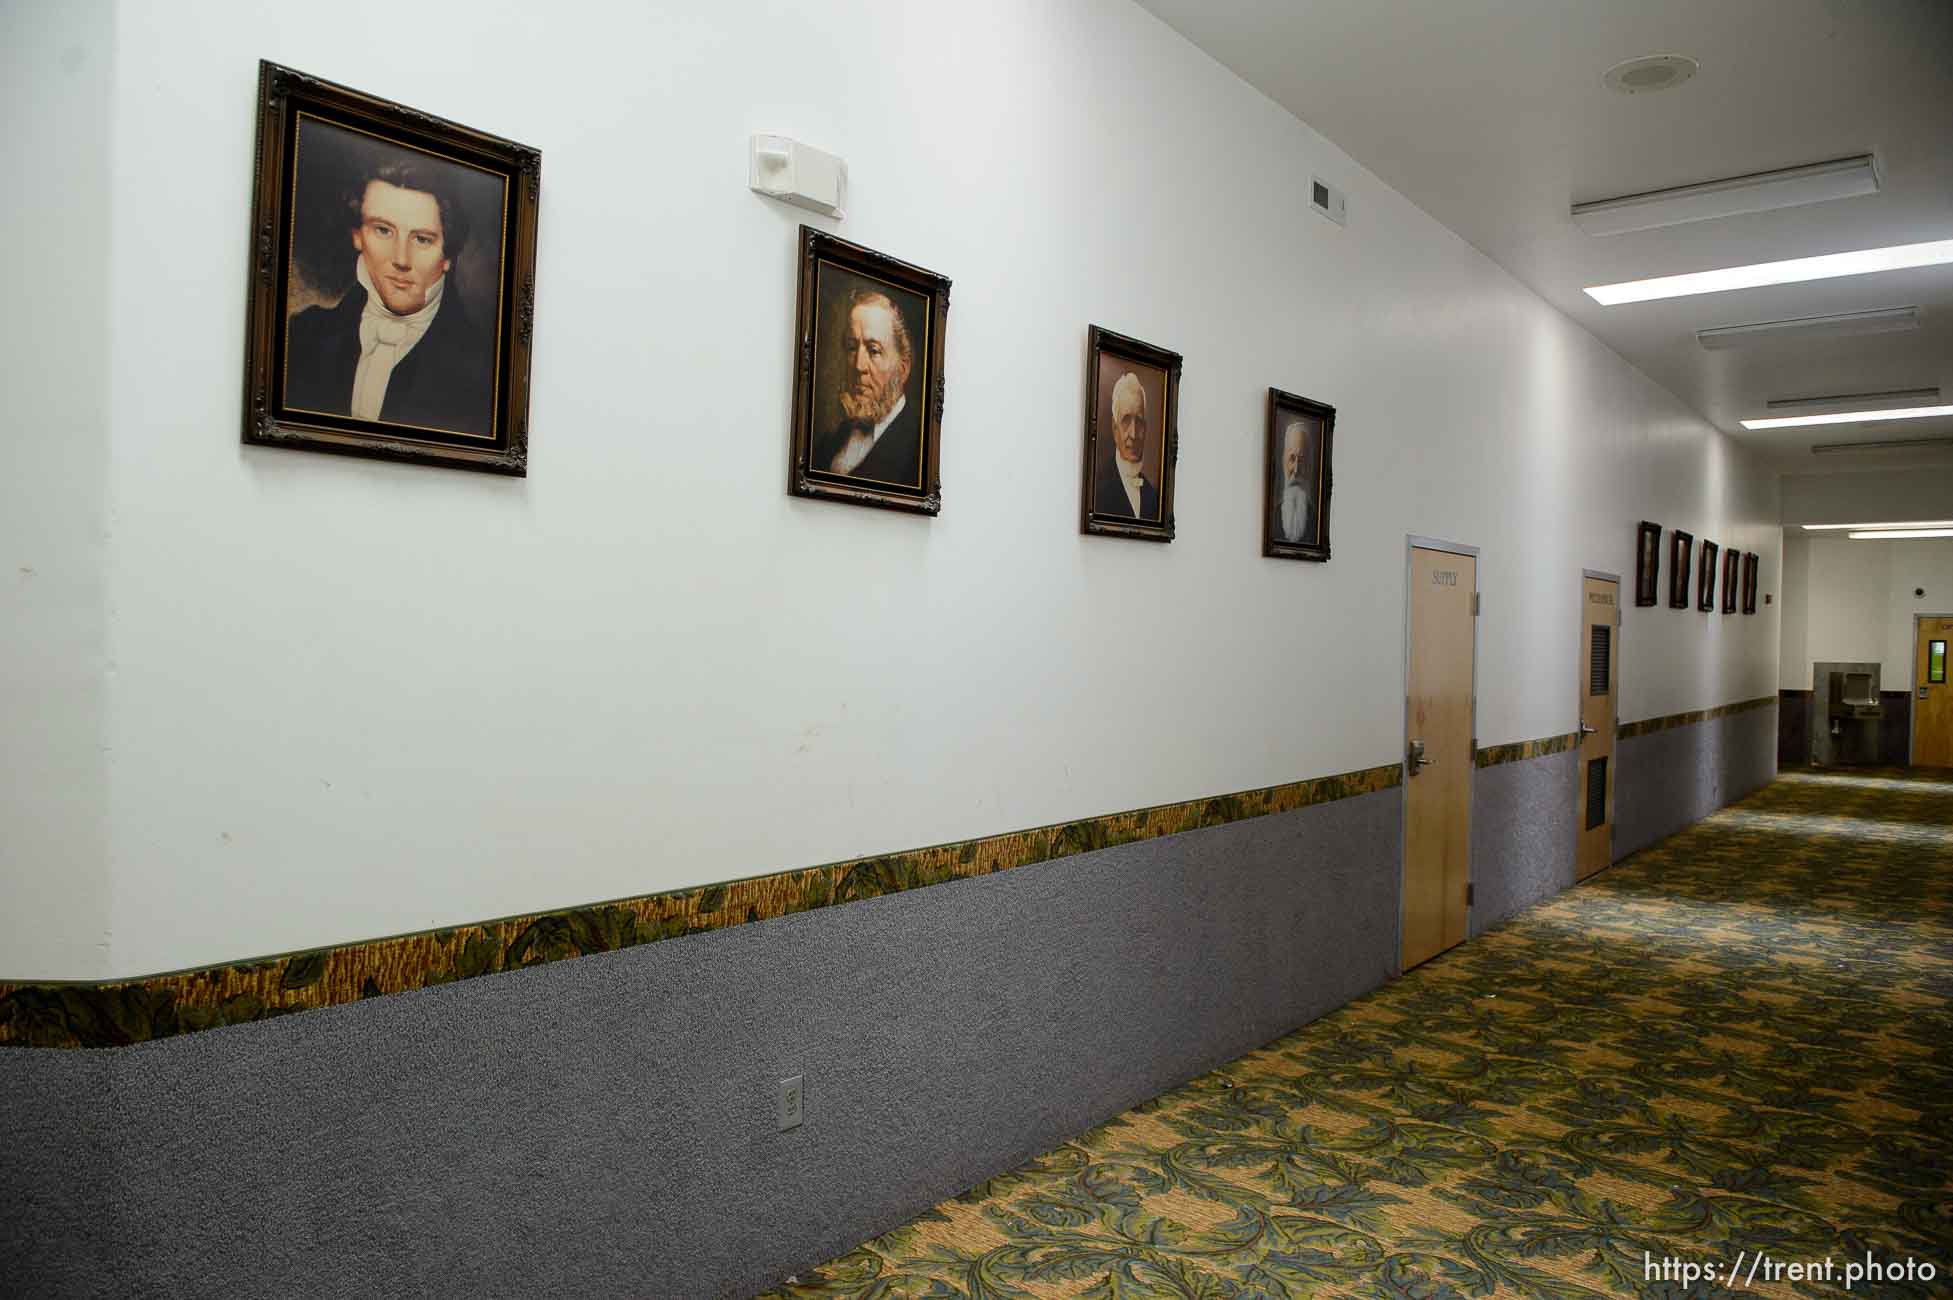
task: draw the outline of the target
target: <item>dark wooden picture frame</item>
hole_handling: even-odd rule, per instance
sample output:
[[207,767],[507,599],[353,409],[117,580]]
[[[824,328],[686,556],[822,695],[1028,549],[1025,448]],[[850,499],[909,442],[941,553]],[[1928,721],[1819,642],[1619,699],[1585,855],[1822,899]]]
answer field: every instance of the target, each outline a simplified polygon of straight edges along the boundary
[[1718,544],[1704,539],[1701,545],[1700,566],[1697,585],[1698,589],[1697,608],[1699,612],[1713,612],[1715,608],[1718,581],[1717,562],[1719,551]]
[[1744,554],[1744,561],[1742,583],[1742,614],[1753,615],[1757,613],[1757,594],[1760,559],[1757,553],[1750,552]]
[[1670,556],[1669,607],[1677,609],[1687,609],[1690,602],[1690,568],[1693,551],[1693,535],[1681,529],[1671,531],[1670,544]]
[[946,389],[944,370],[946,322],[952,282],[946,277],[803,224],[799,232],[798,300],[795,333],[797,359],[792,410],[788,491],[795,496],[933,515],[941,510],[940,439]]
[[1330,558],[1329,506],[1333,483],[1332,456],[1335,407],[1270,387],[1268,397],[1264,477],[1263,556],[1322,562]]
[[[1173,501],[1177,461],[1177,410],[1182,368],[1181,355],[1095,325],[1089,331],[1080,526],[1081,533],[1170,543],[1175,533]],[[1133,480],[1140,496],[1136,507],[1128,495],[1119,462],[1122,458],[1140,466]],[[1134,428],[1140,453],[1136,462],[1121,454]],[[1158,476],[1156,482],[1148,482],[1148,469]],[[1160,427],[1156,435],[1153,425],[1157,417]]]
[[1637,526],[1635,602],[1637,607],[1650,607],[1658,604],[1658,583],[1662,529],[1660,525],[1642,520]]
[[[530,370],[541,159],[538,150],[266,61],[259,64],[244,392],[243,442],[523,476],[527,470]],[[377,350],[367,337],[369,315],[388,327]],[[394,359],[390,370],[368,365],[375,354]]]
[[1739,590],[1742,556],[1738,550],[1725,546],[1723,559],[1721,614],[1728,615],[1736,613],[1738,608]]

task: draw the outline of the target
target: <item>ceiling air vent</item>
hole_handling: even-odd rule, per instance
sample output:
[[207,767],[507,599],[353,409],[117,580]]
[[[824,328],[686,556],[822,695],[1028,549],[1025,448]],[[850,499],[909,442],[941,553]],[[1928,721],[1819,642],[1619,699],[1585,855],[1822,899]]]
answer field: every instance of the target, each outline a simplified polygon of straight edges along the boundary
[[1699,330],[1696,336],[1703,349],[1719,350],[1785,342],[1798,342],[1918,330],[1920,326],[1920,309],[1916,306],[1903,307],[1769,321]]

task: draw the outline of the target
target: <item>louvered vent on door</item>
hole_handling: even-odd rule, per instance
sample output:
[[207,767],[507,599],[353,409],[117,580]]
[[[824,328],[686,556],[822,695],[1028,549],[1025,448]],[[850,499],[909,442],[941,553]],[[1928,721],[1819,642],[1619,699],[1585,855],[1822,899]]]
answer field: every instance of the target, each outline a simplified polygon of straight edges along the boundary
[[1587,806],[1586,829],[1595,829],[1605,824],[1607,820],[1606,800],[1607,794],[1607,757],[1602,757],[1589,761],[1587,768]]
[[1595,696],[1609,695],[1611,643],[1611,626],[1603,625],[1591,625],[1590,688],[1590,695]]

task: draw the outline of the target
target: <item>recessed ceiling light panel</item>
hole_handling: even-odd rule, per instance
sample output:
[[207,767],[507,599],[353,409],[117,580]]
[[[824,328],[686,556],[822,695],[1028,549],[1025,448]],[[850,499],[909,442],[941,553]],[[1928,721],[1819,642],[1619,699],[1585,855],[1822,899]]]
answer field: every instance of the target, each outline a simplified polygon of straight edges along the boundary
[[1681,55],[1663,54],[1628,59],[1611,67],[1603,75],[1602,82],[1609,88],[1625,94],[1643,94],[1672,88],[1692,78],[1700,67],[1696,60]]
[[1582,290],[1603,306],[1638,302],[1945,264],[1953,261],[1953,239],[1862,250],[1588,287]]
[[1823,425],[1929,418],[1953,415],[1953,404],[1877,410],[1864,410],[1740,421],[1746,429],[1762,430]]
[[1851,532],[1847,534],[1848,539],[1865,540],[1918,539],[1953,538],[1953,529],[1921,529],[1919,530],[1892,530]]
[[1590,235],[1606,236],[1877,193],[1880,187],[1874,157],[1862,156],[1573,205],[1570,211],[1573,222]]

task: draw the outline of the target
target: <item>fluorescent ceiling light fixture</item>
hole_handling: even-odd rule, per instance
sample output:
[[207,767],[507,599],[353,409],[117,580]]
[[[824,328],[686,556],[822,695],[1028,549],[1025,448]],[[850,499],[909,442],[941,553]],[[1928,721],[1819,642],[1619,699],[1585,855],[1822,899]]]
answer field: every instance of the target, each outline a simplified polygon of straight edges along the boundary
[[1849,394],[1822,395],[1794,398],[1769,399],[1766,403],[1766,408],[1773,411],[1822,406],[1870,409],[1867,403],[1889,403],[1894,406],[1919,406],[1936,404],[1941,390],[1936,386],[1920,388]]
[[1814,445],[1810,448],[1811,454],[1831,454],[1873,451],[1898,451],[1953,446],[1953,438],[1922,438],[1906,440],[1872,441]]
[[1939,521],[1900,521],[1880,523],[1824,524],[1805,524],[1801,526],[1805,531],[1857,530],[1926,529],[1953,528],[1953,520],[1941,520]]
[[1759,430],[1893,420],[1928,418],[1953,415],[1953,405],[1940,405],[1893,409],[1850,411],[1825,414],[1746,420],[1740,422],[1746,429]]
[[1612,305],[1945,264],[1953,261],[1953,239],[1854,251],[1589,287],[1583,290],[1598,303]]
[[1953,527],[1944,529],[1920,529],[1852,532],[1847,534],[1848,538],[1861,540],[1876,539],[1908,539],[1953,538]]
[[1873,155],[1861,156],[1572,205],[1570,213],[1572,221],[1589,235],[1606,236],[1877,193],[1880,185]]
[[1778,320],[1700,330],[1695,335],[1704,349],[1717,350],[1788,340],[1795,341],[1913,331],[1920,327],[1919,307],[1907,307]]

